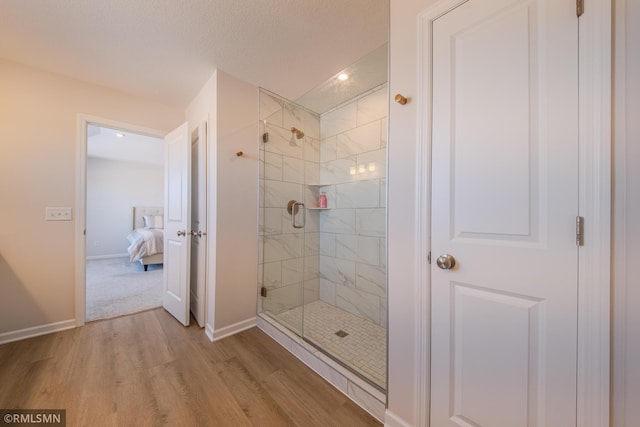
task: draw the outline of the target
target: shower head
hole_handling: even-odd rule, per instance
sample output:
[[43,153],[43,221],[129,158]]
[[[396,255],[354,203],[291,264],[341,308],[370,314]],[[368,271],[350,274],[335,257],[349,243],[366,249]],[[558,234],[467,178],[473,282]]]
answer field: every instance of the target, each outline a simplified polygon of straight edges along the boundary
[[304,136],[304,132],[294,127],[292,127],[291,130],[292,133],[295,134],[296,138],[298,139],[302,139]]

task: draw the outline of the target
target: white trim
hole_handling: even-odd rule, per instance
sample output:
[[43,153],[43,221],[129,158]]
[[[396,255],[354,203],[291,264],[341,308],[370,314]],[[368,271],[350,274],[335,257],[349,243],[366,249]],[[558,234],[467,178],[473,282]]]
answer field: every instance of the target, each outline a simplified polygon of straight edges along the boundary
[[251,328],[256,326],[256,317],[253,317],[240,322],[238,322],[233,324],[213,331],[209,337],[210,328],[208,323],[206,327],[206,332],[211,341],[217,341],[230,336]]
[[75,319],[70,319],[68,320],[32,327],[0,334],[0,345],[15,341],[21,340],[34,337],[75,328],[76,327],[76,323]]
[[[416,221],[415,225],[416,235],[421,237],[416,240],[415,256],[416,276],[417,282],[415,286],[416,298],[416,346],[417,350],[416,361],[416,418],[418,426],[428,426],[430,415],[430,335],[430,266],[426,261],[430,252],[431,235],[430,231],[431,191],[431,124],[432,110],[431,106],[432,66],[431,49],[433,22],[448,11],[464,3],[469,0],[443,0],[433,5],[418,15],[417,27],[417,118],[428,118],[424,120],[417,119],[416,152]],[[402,421],[396,417],[391,419]],[[389,411],[387,416],[392,416]]]
[[585,246],[579,249],[578,298],[578,376],[577,425],[588,427],[605,426],[609,424],[610,366],[610,322],[611,190],[611,0],[594,0],[587,3],[584,14],[579,18],[579,94],[580,100],[579,131],[580,169],[579,212],[585,219]]
[[[580,32],[579,70],[580,74],[580,214],[585,217],[585,246],[580,249],[578,325],[578,383],[577,426],[606,426],[609,421],[610,256],[611,162],[611,91],[611,0],[595,0],[590,2],[579,22]],[[416,311],[417,379],[416,405],[418,426],[429,425],[428,405],[421,404],[429,399],[429,352],[428,334],[424,333],[429,324],[428,296],[430,292],[429,269],[424,261],[429,241],[429,195],[424,191],[428,188],[430,176],[430,119],[418,124],[416,178],[416,236],[426,236],[427,243],[417,243],[415,254],[416,276]],[[418,77],[418,117],[431,117],[430,104],[430,82],[425,77],[431,75],[430,40],[433,20],[465,0],[443,0],[428,8],[418,16]]]
[[627,85],[627,66],[626,55],[627,49],[626,36],[627,30],[626,1],[616,1],[615,6],[615,78],[614,98],[615,102],[615,128],[614,133],[615,161],[614,192],[613,196],[615,217],[613,221],[613,279],[614,286],[613,299],[613,322],[612,351],[613,355],[612,364],[612,386],[610,402],[611,420],[611,426],[626,426],[626,371],[627,359],[626,355],[627,319],[626,287],[627,283],[627,220],[627,189],[629,184],[627,176],[627,137],[626,133],[627,125],[627,99],[626,95]]
[[385,414],[384,426],[387,427],[413,427],[401,418],[388,410],[387,410]]
[[206,323],[205,326],[205,334],[209,339],[212,343],[214,340],[214,332],[212,327],[210,324]]
[[86,270],[85,266],[86,254],[86,241],[85,237],[86,221],[87,155],[87,126],[91,124],[155,137],[163,138],[165,134],[161,131],[131,124],[79,113],[77,117],[76,148],[76,201],[75,208],[76,216],[75,239],[75,261],[76,265],[75,274],[76,291],[75,304],[75,326],[81,326],[85,324],[86,306]]
[[[207,131],[206,136],[208,149],[207,162],[207,238],[206,243],[207,247],[206,272],[205,296],[206,294],[205,309],[205,333],[210,341],[214,341],[216,302],[217,272],[217,162],[217,114],[210,112],[207,115]],[[214,88],[217,97],[217,70]]]

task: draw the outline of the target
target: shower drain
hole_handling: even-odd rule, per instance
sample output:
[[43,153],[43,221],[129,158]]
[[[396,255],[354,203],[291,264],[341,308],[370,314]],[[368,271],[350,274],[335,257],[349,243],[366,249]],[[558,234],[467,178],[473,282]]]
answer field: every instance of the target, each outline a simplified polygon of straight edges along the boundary
[[338,330],[340,331],[335,332],[336,335],[342,338],[346,337],[348,334],[348,333],[342,330]]

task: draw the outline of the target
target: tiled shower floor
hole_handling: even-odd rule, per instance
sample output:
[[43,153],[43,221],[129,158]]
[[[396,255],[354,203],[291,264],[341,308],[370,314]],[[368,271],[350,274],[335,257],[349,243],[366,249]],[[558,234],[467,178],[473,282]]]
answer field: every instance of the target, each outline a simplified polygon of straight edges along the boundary
[[[386,330],[380,326],[335,307],[322,301],[315,301],[304,305],[304,338],[310,341],[383,389],[386,389]],[[303,311],[303,307],[297,307],[274,316],[282,323],[295,331],[300,332],[300,321]],[[335,334],[339,331],[343,331],[349,334],[342,338]]]

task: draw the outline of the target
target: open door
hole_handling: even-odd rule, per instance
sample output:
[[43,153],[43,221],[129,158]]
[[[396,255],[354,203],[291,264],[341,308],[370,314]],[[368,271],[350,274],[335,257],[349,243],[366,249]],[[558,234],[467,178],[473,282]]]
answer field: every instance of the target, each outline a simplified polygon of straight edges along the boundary
[[191,268],[190,272],[191,278],[190,300],[191,312],[200,327],[204,327],[205,315],[206,254],[207,222],[207,122],[203,121],[192,133],[191,138],[192,161],[191,180],[192,209],[191,214]]
[[190,266],[190,248],[191,240],[190,236],[191,224],[190,206],[191,190],[191,147],[187,122],[165,136],[165,213],[164,262],[164,288],[163,305],[166,310],[185,326],[189,326]]

